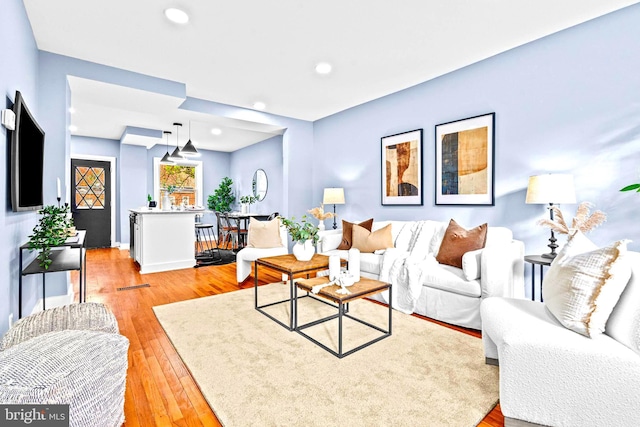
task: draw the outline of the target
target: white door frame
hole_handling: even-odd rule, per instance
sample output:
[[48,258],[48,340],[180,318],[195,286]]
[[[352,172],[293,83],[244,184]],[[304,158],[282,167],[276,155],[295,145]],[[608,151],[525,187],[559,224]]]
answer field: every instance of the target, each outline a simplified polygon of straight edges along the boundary
[[[110,173],[111,219],[111,236],[110,234],[111,247],[118,247],[119,243],[116,240],[116,202],[117,198],[116,177],[116,157],[82,154],[71,154],[70,159],[104,161],[110,163]],[[68,194],[69,198],[69,202],[70,204],[71,192]]]

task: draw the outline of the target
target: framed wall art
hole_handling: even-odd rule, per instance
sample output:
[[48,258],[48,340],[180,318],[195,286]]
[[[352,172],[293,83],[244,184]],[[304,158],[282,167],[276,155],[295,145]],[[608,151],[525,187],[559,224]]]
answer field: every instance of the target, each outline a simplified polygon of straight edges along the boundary
[[435,158],[435,205],[494,205],[494,138],[495,112],[483,115],[441,124],[435,126],[435,145],[436,149]]
[[382,153],[381,162],[381,175],[382,205],[423,205],[422,162],[422,129],[415,130],[381,138]]

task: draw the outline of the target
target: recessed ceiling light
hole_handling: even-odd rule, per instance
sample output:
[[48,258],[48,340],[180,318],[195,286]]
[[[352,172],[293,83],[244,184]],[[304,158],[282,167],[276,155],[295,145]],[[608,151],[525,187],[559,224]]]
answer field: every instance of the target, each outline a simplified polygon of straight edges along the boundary
[[174,8],[169,8],[164,11],[165,16],[171,21],[175,23],[181,24],[185,24],[189,21],[189,17],[186,12],[180,9]]
[[72,132],[76,132],[78,130],[77,126],[74,125],[70,125],[68,128],[69,131]]
[[263,110],[266,108],[266,104],[263,102],[258,101],[253,104],[253,108],[257,110]]
[[315,70],[318,74],[328,74],[332,71],[332,67],[331,64],[325,62],[321,62],[316,65]]
[[212,128],[211,131],[212,134],[215,135],[220,135],[222,133],[221,129],[217,128]]
[[76,112],[75,108],[71,107],[70,106],[68,110],[70,114],[74,114]]

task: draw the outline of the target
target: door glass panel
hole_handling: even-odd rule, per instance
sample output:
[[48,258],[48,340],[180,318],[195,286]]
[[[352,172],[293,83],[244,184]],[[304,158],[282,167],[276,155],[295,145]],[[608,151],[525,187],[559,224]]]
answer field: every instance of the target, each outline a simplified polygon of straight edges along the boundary
[[106,204],[104,183],[105,179],[105,172],[104,168],[96,167],[76,167],[75,174],[75,202],[77,209],[105,209],[105,202]]

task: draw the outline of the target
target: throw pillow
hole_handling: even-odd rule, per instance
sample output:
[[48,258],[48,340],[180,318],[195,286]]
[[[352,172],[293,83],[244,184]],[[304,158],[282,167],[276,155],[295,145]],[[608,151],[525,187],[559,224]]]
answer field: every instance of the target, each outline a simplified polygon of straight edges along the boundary
[[631,269],[627,261],[627,240],[618,241],[599,249],[579,231],[572,230],[567,243],[562,249],[552,263],[543,281],[543,298],[546,307],[560,323],[569,329],[585,336],[592,337],[604,332],[607,320],[630,279]]
[[441,264],[445,264],[457,267],[462,269],[462,258],[465,253],[484,248],[486,240],[487,228],[487,223],[468,230],[460,226],[452,218],[446,230],[437,255],[436,260]]
[[365,228],[356,224],[353,225],[352,236],[353,240],[352,247],[358,249],[363,253],[372,253],[377,250],[385,249],[393,247],[393,242],[391,230],[391,223],[381,229],[371,232]]
[[470,251],[466,253],[462,256],[462,267],[464,276],[467,281],[472,281],[480,278],[481,274],[481,260],[483,249],[479,249],[474,251]]
[[[352,232],[354,223],[348,222],[342,219],[342,227],[343,233],[342,240],[340,244],[337,248],[339,250],[349,250],[352,246]],[[356,224],[362,227],[369,231],[371,231],[373,223],[373,218],[371,218],[358,224]]]
[[254,218],[250,218],[248,233],[248,247],[257,248],[269,248],[282,247],[283,245],[280,234],[280,220],[276,218],[270,221],[260,221]]

